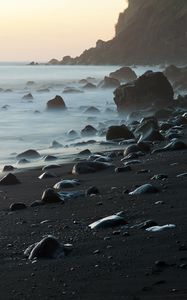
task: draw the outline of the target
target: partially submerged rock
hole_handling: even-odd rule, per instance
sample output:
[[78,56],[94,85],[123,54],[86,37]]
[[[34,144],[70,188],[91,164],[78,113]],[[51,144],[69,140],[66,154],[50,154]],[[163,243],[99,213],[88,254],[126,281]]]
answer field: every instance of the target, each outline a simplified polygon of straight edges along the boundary
[[135,72],[129,67],[123,67],[115,71],[110,73],[109,76],[113,78],[118,79],[120,81],[128,81],[126,82],[132,81],[138,78],[137,77],[137,76]]
[[92,136],[96,135],[97,131],[93,126],[89,125],[85,126],[81,131],[81,135],[84,136]]
[[149,71],[144,74],[134,81],[135,82],[128,83],[117,88],[114,92],[114,101],[117,106],[118,113],[122,113],[130,111],[136,111],[140,109],[147,109],[147,107],[155,109],[166,107],[170,105],[174,95],[173,89],[167,78],[165,77],[163,73],[159,72],[153,72]]
[[120,86],[120,84],[119,80],[114,78],[105,76],[104,80],[103,80],[99,83],[99,87],[104,88],[115,88]]
[[35,159],[40,158],[40,155],[36,150],[30,149],[28,150],[27,150],[21,153],[16,156],[17,159]]
[[37,259],[54,259],[61,258],[68,254],[68,252],[72,250],[72,245],[70,244],[61,244],[55,237],[51,236],[48,236],[44,238],[39,242],[35,243],[31,245],[24,251],[24,255],[30,260]]
[[23,100],[32,100],[33,98],[32,94],[30,93],[27,94],[22,97]]
[[52,99],[47,102],[47,110],[66,110],[66,106],[64,101],[62,97],[58,95],[56,95],[55,98]]

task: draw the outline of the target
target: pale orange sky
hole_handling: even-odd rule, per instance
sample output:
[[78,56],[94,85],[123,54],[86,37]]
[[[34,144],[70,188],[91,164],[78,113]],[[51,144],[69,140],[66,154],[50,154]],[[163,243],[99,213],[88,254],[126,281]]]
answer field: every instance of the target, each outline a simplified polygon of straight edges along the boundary
[[85,49],[94,46],[98,39],[108,40],[114,36],[114,26],[117,21],[119,13],[124,10],[125,6],[126,0],[6,0],[1,2],[0,11],[0,61],[46,61],[54,57],[60,59],[65,55],[69,54],[73,56],[79,55]]

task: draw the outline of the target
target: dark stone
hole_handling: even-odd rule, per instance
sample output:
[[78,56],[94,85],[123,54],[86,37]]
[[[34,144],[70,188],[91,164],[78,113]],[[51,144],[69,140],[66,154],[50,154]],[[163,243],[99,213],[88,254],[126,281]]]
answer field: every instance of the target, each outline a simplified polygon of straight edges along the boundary
[[144,194],[157,193],[159,192],[159,189],[156,187],[150,184],[145,184],[143,185],[142,185],[137,188],[133,191],[128,194],[131,195],[140,195]]
[[83,89],[88,89],[89,91],[89,89],[93,90],[91,89],[96,89],[96,85],[89,82],[87,83],[83,86]]
[[49,188],[45,190],[42,195],[41,200],[42,202],[46,203],[50,203],[63,202],[63,201],[58,194],[59,193],[56,193],[53,189]]
[[132,170],[131,166],[126,166],[122,167],[119,167],[115,168],[115,173],[120,173],[127,172]]
[[3,177],[0,181],[0,185],[10,185],[19,184],[21,183],[14,174],[10,173],[9,173]]
[[27,150],[21,153],[16,156],[17,159],[35,159],[40,158],[40,155],[36,150],[30,149],[31,150]]
[[46,161],[52,161],[57,160],[57,157],[52,155],[47,155],[44,159],[44,161],[48,162]]
[[56,95],[54,99],[49,100],[47,103],[47,110],[65,110],[66,108],[65,102],[64,101],[62,97],[58,95]]
[[113,78],[118,79],[120,81],[132,81],[138,78],[137,77],[137,76],[135,72],[129,67],[123,67],[115,71],[110,73],[109,76]]
[[24,158],[23,158],[19,160],[18,163],[19,164],[26,164],[30,163],[30,161]]
[[76,138],[78,135],[78,133],[74,130],[69,130],[67,133],[68,137],[72,138]]
[[94,195],[100,194],[100,193],[99,189],[95,186],[93,186],[89,187],[86,191],[86,196],[91,196],[89,195],[96,194]]
[[27,94],[22,97],[23,100],[32,100],[33,98],[32,94],[30,93]]
[[53,236],[50,236],[43,238],[41,241],[30,246],[25,250],[24,255],[30,259],[31,260],[36,259],[40,259],[44,258],[47,259],[61,258],[67,254],[70,250],[73,247],[70,245],[64,245],[60,244],[58,240],[54,237]]
[[118,113],[122,113],[130,111],[136,111],[140,109],[146,109],[149,107],[155,109],[166,107],[170,105],[173,99],[174,93],[171,85],[163,73],[159,72],[150,72],[145,73],[136,80],[134,82],[123,85],[117,88],[114,92],[114,100],[117,106]]
[[45,171],[51,169],[60,168],[61,166],[60,165],[52,164],[50,165],[44,166],[42,169],[42,171]]
[[63,145],[57,141],[56,140],[52,141],[52,144],[50,146],[50,148],[59,148],[63,147]]
[[142,229],[146,229],[150,227],[157,226],[158,224],[158,223],[152,220],[148,220],[144,222],[140,227]]
[[13,171],[16,169],[11,165],[5,165],[3,168],[3,172],[8,172]]
[[91,153],[92,152],[88,149],[86,149],[81,151],[77,154],[82,155],[90,155]]
[[111,228],[122,225],[126,225],[127,223],[127,222],[124,218],[124,217],[117,214],[113,215],[112,215],[99,220],[89,225],[90,228],[93,229],[100,229]]
[[72,174],[76,174],[74,175],[80,174],[95,173],[93,172],[101,171],[107,169],[115,167],[112,164],[104,162],[98,162],[90,161],[88,162],[79,162],[76,164],[74,166],[72,170]]
[[10,210],[12,211],[21,210],[27,208],[27,206],[23,203],[18,203],[20,202],[16,203],[12,203],[10,206]]
[[154,153],[167,151],[170,151],[183,150],[187,149],[187,145],[183,142],[179,140],[175,140],[177,141],[173,141],[166,145],[165,147],[156,149],[151,152]]
[[81,135],[84,136],[91,136],[96,135],[97,131],[93,126],[89,125],[85,126],[81,131]]
[[71,87],[66,87],[63,91],[63,93],[68,94],[72,94],[83,93],[83,91],[82,90]]
[[118,79],[117,81],[117,79],[105,76],[104,80],[103,80],[99,83],[99,87],[102,88],[115,88],[120,86],[120,83]]
[[95,108],[97,107],[91,106],[87,108],[84,112],[84,113],[89,114],[96,114],[100,113],[99,109]]
[[132,139],[134,138],[134,134],[129,130],[127,126],[123,125],[119,126],[110,126],[107,131],[106,135],[106,139],[109,140],[113,140],[121,138],[124,139]]
[[48,172],[45,172],[41,174],[38,178],[41,179],[53,178],[56,176]]

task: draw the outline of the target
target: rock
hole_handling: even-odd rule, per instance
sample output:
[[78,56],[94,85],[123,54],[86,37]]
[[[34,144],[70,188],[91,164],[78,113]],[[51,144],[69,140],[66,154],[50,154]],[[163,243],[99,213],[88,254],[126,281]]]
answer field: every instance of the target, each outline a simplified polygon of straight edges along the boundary
[[23,203],[19,202],[17,203],[12,203],[9,208],[10,208],[11,211],[21,210],[27,208],[27,206]]
[[74,179],[70,180],[62,180],[54,185],[53,188],[57,190],[60,190],[66,188],[73,188],[78,185],[80,185],[80,181],[77,179]]
[[58,95],[56,95],[54,99],[49,100],[47,103],[47,110],[66,110],[66,106],[64,101],[62,97]]
[[61,258],[65,256],[72,249],[72,245],[68,244],[64,245],[60,243],[59,242],[55,237],[51,236],[48,236],[44,238],[39,242],[29,246],[24,252],[24,255],[30,259],[28,260],[39,259],[48,259]]
[[127,172],[132,170],[131,166],[126,166],[122,167],[119,167],[115,168],[115,173],[120,173]]
[[78,133],[74,130],[69,130],[67,133],[68,137],[72,138],[76,138],[78,135]]
[[33,98],[32,94],[30,93],[27,94],[22,97],[23,100],[32,100]]
[[183,142],[179,140],[174,140],[176,141],[173,141],[166,145],[165,147],[156,149],[151,152],[154,153],[168,151],[184,150],[187,149],[187,145]]
[[175,65],[171,65],[167,67],[164,72],[165,76],[171,81],[174,87],[174,88],[183,90],[187,89],[187,67],[182,67],[180,68],[175,66]]
[[156,119],[161,120],[168,120],[172,115],[173,111],[170,109],[162,108],[164,109],[160,109],[156,111],[154,115]]
[[57,160],[57,157],[52,155],[48,155],[44,157],[44,160],[45,162]]
[[100,113],[99,109],[95,108],[97,107],[91,106],[87,108],[84,112],[84,113],[89,114],[96,114]]
[[50,89],[48,88],[40,88],[42,89],[38,89],[37,92],[40,93],[46,93],[50,92]]
[[137,188],[133,191],[128,194],[131,195],[139,195],[153,193],[158,193],[159,191],[160,190],[156,187],[150,184],[145,184]]
[[147,228],[146,231],[151,232],[159,232],[169,229],[173,229],[177,226],[173,224],[165,224],[167,225],[159,226],[155,226]]
[[187,172],[179,174],[176,176],[179,178],[183,177],[187,177]]
[[27,150],[21,153],[16,156],[17,159],[36,159],[40,158],[40,155],[36,150],[30,149],[31,150]]
[[117,79],[105,76],[104,80],[101,81],[98,86],[101,88],[115,88],[120,86],[120,83],[118,79],[117,81]]
[[54,178],[55,178],[55,175],[52,174],[48,172],[46,172],[42,173],[38,178],[41,179]]
[[159,225],[157,224],[158,223],[152,220],[148,220],[146,221],[142,224],[141,224],[140,228],[142,229],[146,229],[151,227]]
[[165,139],[165,138],[159,131],[154,129],[150,129],[150,131],[146,132],[147,133],[141,135],[139,141],[137,142],[149,141],[153,142],[158,141],[164,141]]
[[99,229],[112,228],[116,226],[125,225],[127,224],[127,221],[123,218],[125,217],[115,214],[110,216],[109,216],[101,219],[90,224],[89,227],[92,229]]
[[126,166],[137,164],[139,164],[143,163],[139,160],[131,160],[129,161],[124,163],[125,167]]
[[155,175],[150,179],[153,180],[161,180],[169,178],[168,177],[168,175],[161,174],[157,174]]
[[85,196],[89,196],[93,194],[95,195],[100,194],[100,193],[99,189],[95,186],[92,186],[87,189],[85,194],[87,195]]
[[1,177],[0,184],[1,185],[10,185],[19,184],[21,183],[14,174],[10,173],[9,173],[6,175],[2,178]]
[[63,91],[63,93],[68,94],[72,94],[83,93],[83,91],[79,89],[70,87],[66,87]]
[[112,160],[112,158],[110,157],[98,154],[93,154],[89,156],[87,160],[89,161],[102,162],[111,162]]
[[15,171],[14,170],[16,169],[11,165],[6,165],[4,166],[2,171],[5,172]]
[[81,151],[77,154],[79,155],[83,155],[82,156],[86,155],[90,155],[91,153],[92,152],[88,149],[86,149]]
[[35,84],[35,82],[33,81],[27,81],[26,84],[27,86],[31,86]]
[[93,126],[89,125],[85,126],[81,131],[81,135],[84,136],[91,136],[96,135],[97,131]]
[[76,175],[83,174],[92,173],[115,167],[113,165],[109,163],[99,162],[94,162],[88,161],[90,162],[79,162],[73,166],[72,173],[72,174]]
[[22,164],[26,164],[30,163],[30,161],[24,158],[20,159],[17,163],[18,165]]
[[137,153],[141,151],[140,147],[136,144],[132,144],[132,145],[127,146],[124,151],[124,156],[127,156],[132,153]]
[[158,124],[156,120],[154,119],[150,119],[144,121],[138,126],[134,132],[134,134],[138,137],[139,135],[139,145],[140,143],[140,142],[144,142],[149,141],[153,142],[156,141],[161,141],[165,140],[165,137],[159,132],[158,128]]
[[57,141],[55,140],[53,141],[52,142],[52,143],[49,148],[59,148],[63,147],[63,145]]
[[63,201],[59,195],[54,190],[50,188],[49,188],[45,190],[42,195],[41,200],[44,203],[50,203],[63,202]]
[[89,90],[96,89],[96,85],[89,82],[87,83],[83,86],[83,89],[88,89]]
[[123,67],[115,71],[110,73],[109,76],[113,78],[118,79],[120,81],[128,81],[126,82],[132,81],[138,78],[137,77],[137,76],[135,72],[129,67]]
[[129,130],[127,126],[123,125],[119,126],[110,126],[107,131],[106,135],[106,139],[109,140],[113,140],[122,138],[123,139],[133,139],[134,137],[133,133]]
[[128,83],[117,88],[114,92],[114,101],[117,106],[118,113],[122,113],[130,111],[136,111],[140,109],[147,109],[147,107],[155,109],[162,108],[169,106],[172,102],[174,94],[173,90],[171,85],[163,73],[159,72],[150,72],[145,73],[132,83]]
[[60,168],[61,166],[60,165],[52,164],[50,165],[44,166],[42,169],[42,171],[46,171],[50,169]]
[[176,118],[173,123],[175,126],[186,125],[187,125],[187,117],[183,116],[180,116],[176,117]]

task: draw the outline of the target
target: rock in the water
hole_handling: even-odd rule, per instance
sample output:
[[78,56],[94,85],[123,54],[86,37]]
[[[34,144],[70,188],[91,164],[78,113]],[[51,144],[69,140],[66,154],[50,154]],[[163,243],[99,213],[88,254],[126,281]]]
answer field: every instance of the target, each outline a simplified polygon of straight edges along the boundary
[[14,174],[10,173],[9,173],[3,177],[0,181],[0,185],[10,185],[19,184],[21,183]]
[[14,170],[16,169],[11,165],[6,165],[4,166],[2,171],[5,172],[15,171]]
[[27,208],[27,206],[23,203],[19,202],[17,203],[12,203],[10,206],[10,210],[12,211],[21,210]]
[[52,164],[50,165],[44,166],[42,169],[42,171],[46,171],[51,169],[60,168],[61,166],[56,164]]
[[89,187],[86,191],[86,196],[89,196],[93,194],[95,195],[100,194],[100,193],[99,189],[95,186],[93,186]]
[[47,110],[65,110],[66,108],[65,102],[64,101],[62,97],[58,95],[56,95],[54,99],[49,100],[47,103]]
[[32,100],[33,98],[32,94],[30,93],[27,94],[22,97],[23,100]]
[[89,125],[85,126],[81,131],[81,135],[84,136],[91,136],[96,135],[97,131],[93,126]]
[[91,106],[87,108],[84,112],[84,113],[89,114],[96,114],[100,113],[99,109],[93,106]]
[[96,89],[96,85],[89,82],[87,83],[83,86],[83,89],[88,89],[89,91],[89,89],[93,90],[91,89]]
[[63,147],[63,145],[57,141],[56,140],[52,141],[52,142],[50,146],[50,148],[58,148]]
[[99,87],[104,88],[115,88],[120,86],[120,84],[119,80],[118,80],[114,78],[105,76],[104,80],[103,80],[99,83]]
[[44,161],[49,162],[47,161],[52,161],[57,160],[57,157],[52,155],[48,155],[44,157]]
[[70,130],[67,132],[67,136],[70,138],[75,138],[79,135],[78,134],[75,130]]
[[17,162],[18,166],[20,164],[27,164],[31,162],[27,159],[23,158],[21,159]]
[[106,139],[109,140],[121,139],[120,138],[127,140],[130,139],[133,139],[134,138],[134,134],[129,130],[127,126],[123,125],[119,126],[110,126],[107,131],[106,135]]
[[45,172],[41,174],[38,178],[41,179],[53,178],[56,176],[48,172]]
[[64,245],[60,243],[59,242],[55,237],[51,236],[48,236],[44,238],[39,242],[29,246],[24,252],[24,255],[30,259],[28,260],[39,259],[47,259],[61,258],[65,256],[72,248],[72,245],[68,244]]
[[145,184],[137,188],[133,191],[128,194],[131,195],[139,195],[153,193],[158,193],[159,191],[160,190],[156,187],[150,184]]
[[16,158],[19,159],[35,159],[40,158],[40,154],[35,150],[32,149],[28,150],[27,150],[19,154],[18,154]]
[[77,175],[80,174],[95,173],[93,172],[101,171],[107,169],[115,167],[112,164],[104,162],[99,162],[89,161],[87,162],[79,162],[73,166],[72,173],[73,174]]
[[120,81],[129,81],[127,82],[137,79],[137,76],[135,72],[129,67],[123,67],[115,71],[110,73],[109,76],[113,78],[118,79]]
[[114,92],[115,97],[114,98],[115,104],[116,102],[118,113],[122,113],[130,111],[136,111],[139,109],[147,109],[147,107],[154,108],[161,108],[166,107],[170,105],[173,99],[174,94],[173,89],[171,85],[163,73],[159,72],[150,72],[145,73],[136,80],[134,82],[128,83],[117,88]]
[[81,151],[77,154],[82,155],[90,155],[91,153],[92,152],[88,149],[86,149]]
[[50,188],[49,188],[45,190],[42,195],[41,200],[44,203],[50,203],[63,202],[63,201],[59,195],[54,190]]
[[109,216],[101,219],[90,224],[89,227],[92,229],[100,229],[111,228],[116,226],[125,225],[127,224],[127,222],[123,216],[116,214]]
[[63,91],[64,94],[70,94],[83,93],[83,91],[79,89],[72,87],[66,87]]
[[70,180],[62,180],[59,182],[55,184],[53,188],[57,190],[63,189],[66,188],[72,188],[78,185],[80,185],[80,181],[77,179],[72,179]]

